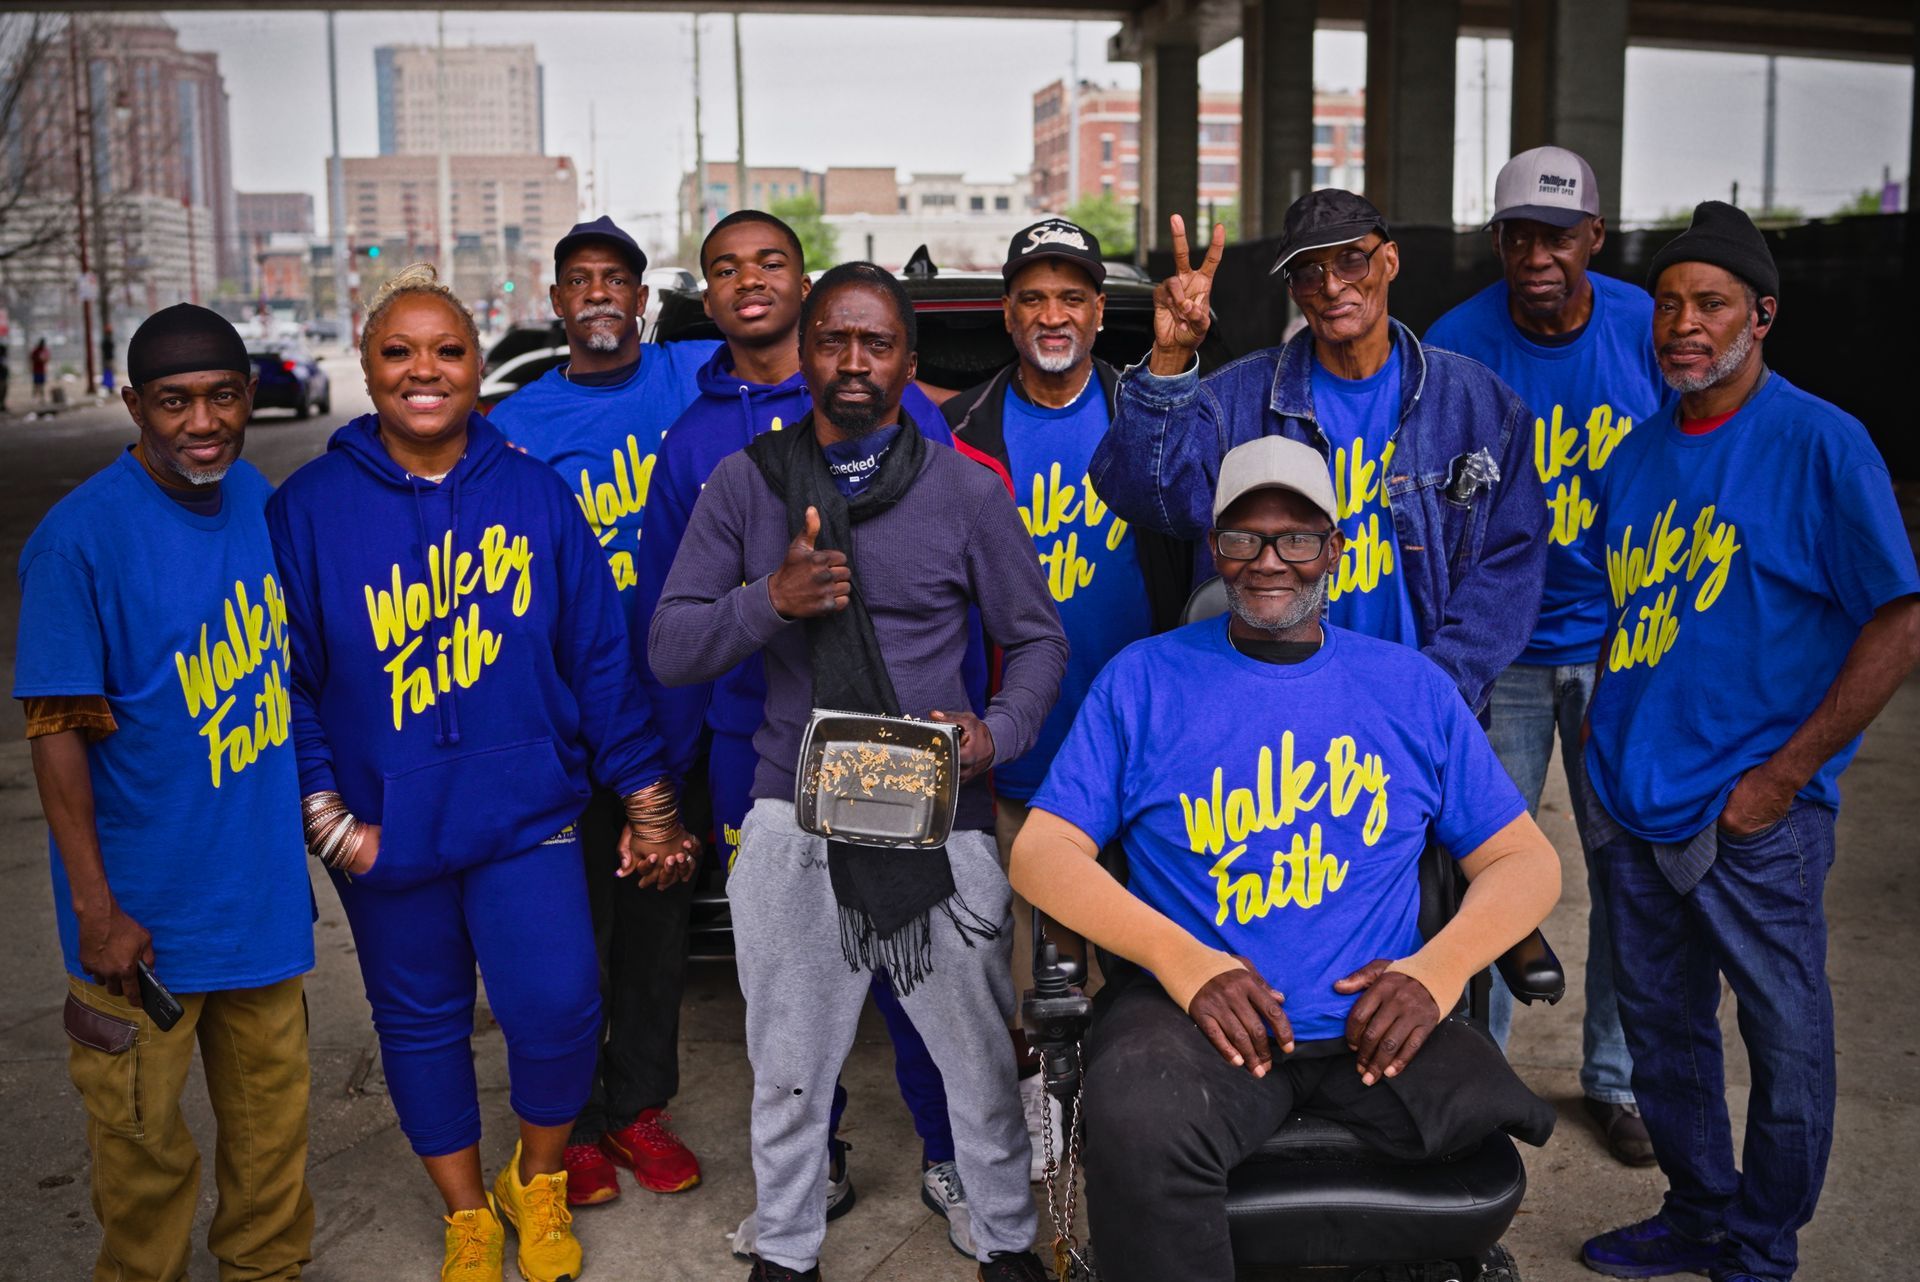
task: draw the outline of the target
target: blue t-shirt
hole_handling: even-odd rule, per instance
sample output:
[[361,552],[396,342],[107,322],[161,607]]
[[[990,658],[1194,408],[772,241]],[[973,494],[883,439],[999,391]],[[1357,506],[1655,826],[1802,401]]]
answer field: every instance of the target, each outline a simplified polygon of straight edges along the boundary
[[[119,729],[87,747],[97,831],[108,883],[122,908],[152,933],[157,978],[175,992],[193,993],[259,987],[301,974],[313,967],[312,915],[294,744],[290,737],[288,617],[263,512],[272,486],[249,464],[237,461],[222,483],[225,498],[218,513],[202,517],[169,499],[130,450],[59,502],[31,535],[20,557],[22,599],[13,697],[100,695],[106,699]],[[68,972],[83,978],[69,884],[56,845],[50,855],[58,928]]]
[[1527,809],[1451,680],[1418,650],[1329,627],[1320,651],[1297,665],[1268,664],[1236,651],[1223,616],[1134,643],[1098,677],[1032,806],[1063,818],[1102,846],[1118,836],[1128,857],[1129,891],[1209,946],[1247,957],[1286,998],[1287,1017],[1302,1040],[1339,1036],[1355,996],[1335,993],[1333,983],[1376,958],[1402,958],[1418,950],[1419,860],[1431,839],[1463,858]]
[[612,386],[581,385],[568,380],[561,365],[500,403],[488,418],[514,444],[558,470],[568,484],[606,554],[618,590],[624,594],[638,584],[635,562],[642,517],[662,434],[700,393],[696,375],[717,349],[718,342],[705,340],[642,345],[638,368],[630,379]]
[[1441,317],[1426,334],[1425,342],[1477,358],[1509,384],[1534,413],[1534,462],[1546,493],[1550,542],[1539,622],[1518,663],[1542,665],[1584,664],[1594,662],[1607,623],[1606,578],[1579,554],[1576,544],[1596,519],[1595,489],[1599,475],[1636,423],[1645,423],[1673,397],[1662,378],[1651,337],[1652,299],[1635,285],[1590,272],[1593,311],[1583,331],[1571,343],[1548,345],[1529,337],[1511,318],[1505,280],[1495,282]]
[[1004,397],[1003,430],[1017,504],[1035,547],[1069,642],[1069,661],[1058,696],[1032,749],[1017,759],[994,767],[995,794],[1022,801],[1038,789],[1094,678],[1116,653],[1151,632],[1151,612],[1129,525],[1098,499],[1086,477],[1087,467],[1110,422],[1101,382],[1093,377],[1072,404],[1056,410],[1031,403],[1009,387]]
[[1346,545],[1340,562],[1329,572],[1327,620],[1336,626],[1416,648],[1420,641],[1388,501],[1388,478],[1401,406],[1401,363],[1397,346],[1379,372],[1355,381],[1339,377],[1314,360],[1311,377],[1311,394],[1315,417],[1328,438],[1338,514]]
[[[1773,374],[1748,404],[1713,431],[1699,436],[1680,432],[1672,405],[1631,434],[1603,475],[1601,513],[1581,549],[1608,577],[1612,614],[1591,709],[1586,769],[1597,798],[1623,826],[1650,842],[1685,842],[1715,821],[1739,777],[1777,751],[1823,699],[1864,624],[1881,605],[1920,590],[1920,576],[1884,463],[1861,423]],[[1830,758],[1798,795],[1837,809],[1839,776],[1857,748],[1857,739]]]

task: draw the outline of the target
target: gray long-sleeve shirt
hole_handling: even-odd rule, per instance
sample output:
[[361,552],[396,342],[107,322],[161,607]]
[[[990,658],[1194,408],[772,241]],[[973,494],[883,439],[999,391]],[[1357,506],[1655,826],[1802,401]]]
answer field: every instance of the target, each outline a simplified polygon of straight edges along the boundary
[[[920,476],[896,506],[853,527],[849,558],[903,712],[917,717],[969,708],[961,671],[970,607],[977,605],[986,634],[1003,652],[1001,683],[983,718],[994,739],[996,761],[1009,761],[1030,749],[1056,696],[1067,658],[1067,642],[1023,523],[1000,477],[947,448],[928,448]],[[649,627],[649,659],[657,678],[670,685],[711,680],[756,652],[763,652],[768,688],[764,719],[753,739],[759,758],[752,797],[791,799],[800,740],[812,707],[811,675],[804,626],[782,618],[772,606],[768,581],[781,565],[791,541],[786,508],[745,453],[735,453],[717,466],[695,506]],[[962,789],[956,827],[991,829],[991,798],[983,775]]]

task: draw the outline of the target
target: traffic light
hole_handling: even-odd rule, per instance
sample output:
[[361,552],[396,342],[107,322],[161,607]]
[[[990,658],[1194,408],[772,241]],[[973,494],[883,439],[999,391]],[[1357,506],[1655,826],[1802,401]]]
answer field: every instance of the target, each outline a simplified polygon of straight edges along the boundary
[[367,252],[368,257],[376,259],[381,256],[381,246],[376,243],[368,247]]
[[515,289],[515,282],[509,279],[505,281],[502,288],[505,293],[512,293]]

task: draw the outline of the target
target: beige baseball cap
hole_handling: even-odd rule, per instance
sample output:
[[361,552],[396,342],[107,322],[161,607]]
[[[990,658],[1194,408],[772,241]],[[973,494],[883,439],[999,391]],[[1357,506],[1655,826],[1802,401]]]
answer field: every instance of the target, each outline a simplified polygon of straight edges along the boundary
[[1257,490],[1273,488],[1294,491],[1321,510],[1334,525],[1338,523],[1335,494],[1327,461],[1312,446],[1285,436],[1269,435],[1242,444],[1229,451],[1221,461],[1212,512],[1216,524],[1223,512],[1244,495]]

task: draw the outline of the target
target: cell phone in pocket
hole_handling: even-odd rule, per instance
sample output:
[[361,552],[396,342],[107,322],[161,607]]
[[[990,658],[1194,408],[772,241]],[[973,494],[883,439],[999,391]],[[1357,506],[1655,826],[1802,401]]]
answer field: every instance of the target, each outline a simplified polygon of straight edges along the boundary
[[138,980],[142,1007],[161,1032],[170,1031],[184,1014],[184,1009],[177,1000],[153,974],[144,961],[137,961]]

